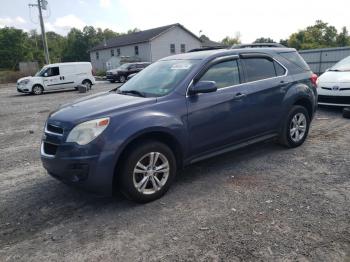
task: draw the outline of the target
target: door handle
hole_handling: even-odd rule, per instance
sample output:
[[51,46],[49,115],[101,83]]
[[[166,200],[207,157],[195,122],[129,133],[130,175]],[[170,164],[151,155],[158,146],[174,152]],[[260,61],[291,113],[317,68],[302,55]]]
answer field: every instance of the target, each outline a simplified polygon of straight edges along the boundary
[[247,96],[246,94],[240,93],[236,93],[233,98],[233,100],[239,100]]

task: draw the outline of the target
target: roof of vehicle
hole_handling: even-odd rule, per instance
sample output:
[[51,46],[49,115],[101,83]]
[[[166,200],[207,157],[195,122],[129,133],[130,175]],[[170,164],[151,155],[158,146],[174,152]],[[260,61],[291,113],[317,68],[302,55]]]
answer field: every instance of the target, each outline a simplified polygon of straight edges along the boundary
[[65,62],[63,63],[56,63],[45,65],[46,66],[56,66],[71,65],[87,65],[85,64],[91,65],[91,63],[89,62]]
[[232,49],[220,49],[208,50],[192,52],[184,53],[166,57],[160,60],[191,60],[189,59],[198,60],[202,60],[211,57],[216,57],[228,55],[232,55],[244,53],[264,53],[271,54],[283,52],[288,52],[297,51],[293,48],[279,47],[264,47],[260,48],[260,47],[249,48],[245,47],[246,48]]

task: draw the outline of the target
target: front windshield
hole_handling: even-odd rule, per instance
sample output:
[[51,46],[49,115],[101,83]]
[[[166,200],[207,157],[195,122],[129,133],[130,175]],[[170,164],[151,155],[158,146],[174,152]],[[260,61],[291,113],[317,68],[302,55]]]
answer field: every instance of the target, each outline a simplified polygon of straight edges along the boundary
[[44,72],[46,71],[47,67],[46,66],[44,67],[39,71],[34,75],[36,76],[43,76]]
[[340,61],[331,68],[330,69],[329,71],[350,71],[350,56],[348,57],[347,57]]
[[171,92],[181,80],[183,80],[198,62],[198,60],[168,60],[166,61],[159,61],[149,66],[137,74],[122,86],[119,89],[120,92],[126,92],[135,91],[143,94],[146,96],[163,96]]

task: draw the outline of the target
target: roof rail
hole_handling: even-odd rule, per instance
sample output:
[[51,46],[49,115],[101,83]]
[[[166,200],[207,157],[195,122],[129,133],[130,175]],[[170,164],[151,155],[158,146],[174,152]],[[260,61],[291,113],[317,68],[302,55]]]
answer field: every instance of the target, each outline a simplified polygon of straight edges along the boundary
[[193,52],[204,51],[211,50],[226,49],[222,47],[203,47],[201,48],[197,48],[189,50],[188,52]]
[[250,48],[258,48],[275,47],[285,47],[284,45],[277,43],[252,43],[250,44],[240,44],[234,45],[230,48],[233,49]]

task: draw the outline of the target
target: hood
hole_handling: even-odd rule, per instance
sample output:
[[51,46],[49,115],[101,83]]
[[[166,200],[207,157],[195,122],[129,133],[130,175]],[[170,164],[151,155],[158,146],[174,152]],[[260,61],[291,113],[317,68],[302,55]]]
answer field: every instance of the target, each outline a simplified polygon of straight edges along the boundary
[[116,74],[119,72],[125,72],[125,70],[119,69],[110,69],[112,70],[108,70],[107,73],[111,73]]
[[17,82],[18,83],[24,80],[29,80],[33,77],[31,76],[26,76],[28,77],[23,77],[18,79]]
[[350,72],[340,72],[332,71],[328,71],[324,73],[319,77],[319,82],[326,83],[350,83]]
[[49,119],[50,122],[63,123],[67,123],[69,125],[75,125],[79,123],[101,117],[112,116],[121,111],[135,107],[135,108],[156,102],[156,98],[147,98],[125,95],[118,94],[112,91],[113,92],[106,92],[100,93],[82,98],[71,103],[63,105],[58,109],[50,114]]

